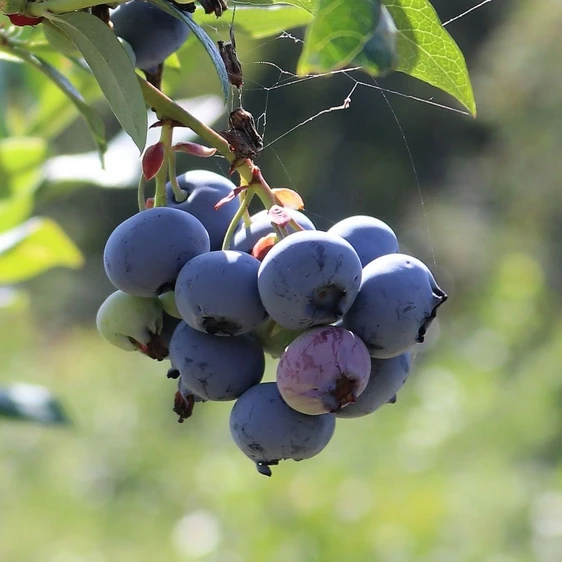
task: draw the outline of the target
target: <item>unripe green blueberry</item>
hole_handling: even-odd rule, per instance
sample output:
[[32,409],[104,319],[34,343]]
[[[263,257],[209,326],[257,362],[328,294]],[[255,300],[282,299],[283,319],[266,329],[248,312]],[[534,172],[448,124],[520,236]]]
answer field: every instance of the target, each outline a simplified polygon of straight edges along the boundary
[[133,296],[118,290],[109,296],[103,303],[98,311],[96,320],[98,331],[111,344],[126,351],[140,351],[152,358],[161,360],[167,357],[168,351],[160,336],[163,326],[163,306],[158,297],[149,298]]
[[164,311],[168,314],[173,317],[181,320],[182,318],[177,308],[174,291],[168,291],[159,296],[160,301],[161,301]]

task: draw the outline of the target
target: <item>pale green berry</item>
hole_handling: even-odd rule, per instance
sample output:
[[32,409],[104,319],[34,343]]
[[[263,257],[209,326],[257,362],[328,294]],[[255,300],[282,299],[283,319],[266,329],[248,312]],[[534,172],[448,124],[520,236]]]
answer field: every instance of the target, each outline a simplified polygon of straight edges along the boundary
[[153,358],[161,360],[167,356],[167,349],[163,350],[160,336],[163,326],[163,306],[158,297],[149,298],[133,296],[118,290],[109,296],[100,307],[97,316],[97,327],[101,335],[111,344],[126,351],[140,351]]

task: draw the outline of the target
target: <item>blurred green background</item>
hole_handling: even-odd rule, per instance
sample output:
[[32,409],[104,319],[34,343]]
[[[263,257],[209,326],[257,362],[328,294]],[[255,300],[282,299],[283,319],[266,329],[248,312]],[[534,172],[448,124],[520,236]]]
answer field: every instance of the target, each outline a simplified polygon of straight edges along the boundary
[[[339,421],[334,439],[321,455],[306,462],[282,462],[270,479],[260,476],[231,440],[228,427],[229,404],[204,404],[181,426],[171,410],[175,388],[161,364],[111,348],[94,331],[95,310],[112,289],[104,277],[101,259],[105,239],[117,223],[137,210],[134,189],[106,189],[71,181],[42,183],[33,212],[57,219],[85,254],[86,264],[79,270],[55,269],[25,284],[30,306],[0,309],[0,382],[28,382],[47,386],[61,399],[74,425],[52,428],[7,421],[0,421],[0,560],[7,562],[113,562],[117,561],[302,562],[559,562],[562,558],[562,262],[559,241],[562,231],[562,75],[557,68],[562,55],[562,3],[551,0],[536,2],[508,0],[489,3],[447,26],[467,56],[479,111],[478,120],[445,109],[364,86],[356,88],[349,109],[326,114],[288,134],[265,150],[258,161],[271,185],[293,187],[303,195],[309,215],[321,229],[349,214],[369,213],[387,221],[398,234],[403,249],[426,261],[450,297],[425,347],[417,353],[412,376],[394,404],[364,419]],[[331,76],[273,89],[281,74],[265,60],[293,72],[301,46],[290,38],[254,41],[238,36],[238,50],[247,75],[243,103],[258,119],[267,144],[322,110],[341,104],[354,83],[346,75]],[[2,130],[29,133],[30,122],[64,117],[60,108],[37,118],[37,96],[50,100],[44,78],[20,65],[1,62]],[[182,71],[167,70],[167,83],[175,97],[192,97],[218,91],[218,85],[198,46],[190,43],[181,54]],[[94,149],[83,125],[70,111],[63,130],[49,137],[50,156]],[[455,107],[452,100],[407,76],[393,75],[377,82],[385,88]],[[445,22],[476,4],[473,0],[438,1],[434,4]],[[202,163],[213,170],[226,169],[219,159]],[[201,167],[201,161],[185,159],[182,167]],[[111,131],[118,129],[102,105]],[[376,85],[363,74],[354,78]],[[224,114],[216,125],[225,128]]]

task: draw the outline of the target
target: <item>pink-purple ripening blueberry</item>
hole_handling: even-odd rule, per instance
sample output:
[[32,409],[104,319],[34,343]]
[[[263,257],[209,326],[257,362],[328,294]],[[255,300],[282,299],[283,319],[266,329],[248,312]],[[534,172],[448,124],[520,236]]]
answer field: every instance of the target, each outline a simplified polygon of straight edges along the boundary
[[331,326],[325,326],[312,329],[304,333],[289,344],[280,359],[277,370],[277,384],[281,394],[288,405],[300,412],[310,415],[315,415],[338,411],[358,398],[367,386],[371,368],[371,363],[368,351],[361,339],[347,329]]

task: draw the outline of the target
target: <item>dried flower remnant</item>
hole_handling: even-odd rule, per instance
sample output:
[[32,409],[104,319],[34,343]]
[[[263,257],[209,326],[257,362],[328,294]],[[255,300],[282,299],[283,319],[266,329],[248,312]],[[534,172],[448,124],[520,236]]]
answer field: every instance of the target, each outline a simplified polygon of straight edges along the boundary
[[217,18],[221,16],[224,11],[228,10],[228,8],[226,0],[199,0],[199,2],[203,8],[206,14],[216,13],[215,14]]
[[235,43],[233,42],[225,44],[223,41],[218,41],[219,52],[226,68],[230,84],[240,89],[243,84],[243,74],[241,64],[237,57]]
[[242,160],[247,158],[254,160],[263,148],[263,143],[262,138],[256,130],[254,118],[251,114],[242,108],[237,108],[229,115],[229,122],[230,130],[219,132],[229,143],[236,157],[236,160]]

